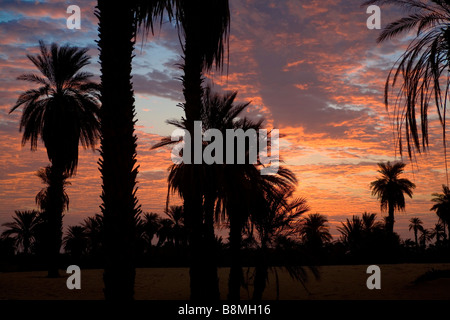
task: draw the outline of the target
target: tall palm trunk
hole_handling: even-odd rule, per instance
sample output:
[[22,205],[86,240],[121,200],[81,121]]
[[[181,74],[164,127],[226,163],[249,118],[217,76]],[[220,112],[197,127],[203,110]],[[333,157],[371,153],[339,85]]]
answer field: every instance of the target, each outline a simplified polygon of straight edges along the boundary
[[389,201],[388,207],[389,205],[388,217],[386,223],[386,228],[389,234],[393,235],[394,221],[394,206],[392,202],[393,201]]
[[416,245],[416,249],[420,248],[419,247],[418,238],[418,234],[417,230],[418,232],[417,228],[414,228],[415,241]]
[[[191,255],[190,264],[190,287],[192,300],[219,300],[218,280],[213,278],[217,271],[211,269],[217,269],[217,266],[212,266],[208,261],[211,254],[207,250],[212,247],[205,243],[204,232],[203,201],[203,194],[202,187],[205,181],[201,181],[203,174],[202,164],[194,164],[194,143],[192,143],[191,156],[192,154],[191,164],[186,164],[186,169],[193,175],[190,180],[192,183],[184,193],[184,209]],[[203,65],[202,56],[197,44],[202,41],[199,37],[200,34],[197,29],[198,22],[193,21],[198,18],[191,14],[192,19],[186,23],[185,28],[186,37],[185,37],[183,74],[182,78],[185,103],[186,127],[191,136],[194,137],[194,121],[200,121],[203,91],[202,85],[203,79],[202,75]]]
[[231,262],[229,279],[228,286],[228,300],[235,301],[240,300],[240,291],[241,283],[243,278],[242,267],[241,255],[242,233],[242,222],[238,206],[233,206],[228,212],[230,224],[230,234],[229,238],[230,246]]
[[220,296],[218,280],[217,259],[217,254],[215,237],[214,220],[214,212],[215,196],[207,192],[205,193],[204,208],[204,233],[205,231],[204,241],[208,255],[208,259],[206,259],[205,271],[207,275],[206,276],[208,280],[208,286],[207,291],[214,295],[214,300],[219,300]]
[[59,257],[62,240],[62,215],[64,208],[64,169],[56,163],[52,165],[49,180],[49,184],[47,192],[47,198],[45,202],[45,215],[47,222],[47,230],[45,234],[46,242],[45,246],[47,253],[48,273],[48,277],[52,278],[59,277]]
[[102,198],[103,202],[101,209],[104,217],[104,244],[105,248],[104,293],[106,299],[121,300],[132,300],[134,295],[135,268],[134,263],[134,248],[136,224],[135,219],[140,212],[136,197],[136,177],[138,170],[136,166],[136,137],[134,131],[135,116],[134,101],[131,77],[135,30],[135,25],[132,8],[129,1],[109,2],[105,0],[98,0],[97,13],[99,21],[99,43],[101,71],[101,98],[102,106],[100,114],[101,126],[101,160],[99,161],[103,184]]

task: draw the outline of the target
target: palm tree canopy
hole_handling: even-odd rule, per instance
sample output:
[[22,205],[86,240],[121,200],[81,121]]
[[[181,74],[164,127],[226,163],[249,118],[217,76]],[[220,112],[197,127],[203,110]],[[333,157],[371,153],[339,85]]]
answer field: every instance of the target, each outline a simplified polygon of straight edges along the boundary
[[317,213],[313,213],[315,214],[310,214],[303,219],[303,222],[300,228],[300,234],[304,242],[307,243],[317,245],[321,245],[332,240],[332,237],[329,231],[329,226],[327,225],[328,219],[324,215]]
[[[182,27],[178,29],[181,36],[185,38],[188,34],[194,37],[193,41],[202,57],[203,69],[209,70],[215,65],[218,70],[222,68],[225,55],[228,51],[227,47],[229,39],[230,19],[229,0],[198,0],[194,1],[186,0],[173,0],[175,8],[175,13],[177,24]],[[183,51],[186,49],[183,45]]]
[[79,71],[89,63],[88,49],[82,49],[66,45],[61,47],[54,43],[48,50],[44,42],[40,41],[40,54],[27,56],[36,67],[42,75],[34,74],[23,74],[17,78],[39,85],[39,88],[27,90],[20,95],[16,103],[11,109],[10,113],[22,106],[23,108],[20,124],[20,130],[23,134],[22,142],[24,146],[29,140],[33,151],[37,148],[39,136],[42,140],[47,150],[48,157],[52,164],[59,166],[71,175],[75,172],[78,161],[78,145],[81,144],[85,148],[94,148],[99,137],[99,123],[98,119],[99,105],[99,86],[88,79],[93,75],[91,73]]
[[442,189],[443,193],[434,193],[432,194],[433,198],[430,200],[435,203],[431,208],[430,211],[435,211],[440,220],[446,223],[450,222],[450,190],[448,186],[444,185],[442,185]]
[[414,232],[421,231],[423,230],[423,223],[420,218],[416,218],[411,218],[410,221],[409,227],[409,231],[414,230]]
[[404,210],[405,206],[405,199],[404,194],[406,194],[412,199],[413,191],[416,185],[407,179],[399,178],[399,175],[403,173],[406,164],[402,162],[396,162],[392,164],[388,161],[387,163],[378,163],[379,168],[378,172],[381,174],[381,177],[371,183],[372,195],[377,196],[381,203],[381,210],[387,210],[389,205],[393,205],[393,209]]
[[402,151],[402,130],[406,138],[408,153],[410,158],[414,149],[420,152],[428,149],[428,115],[430,105],[434,103],[443,129],[443,140],[445,146],[446,140],[445,121],[446,117],[448,86],[450,79],[449,67],[450,7],[449,1],[435,0],[425,2],[414,0],[373,0],[365,2],[365,5],[378,4],[391,4],[396,5],[408,12],[407,16],[388,24],[378,37],[378,42],[382,42],[417,29],[416,37],[411,42],[404,53],[391,69],[385,84],[385,103],[388,108],[390,91],[394,88],[399,80],[402,81],[397,93],[393,93],[395,104],[395,114],[397,122],[397,132],[400,151]]
[[35,238],[35,230],[39,223],[39,212],[32,210],[34,211],[15,211],[15,215],[13,218],[13,222],[8,222],[1,225],[8,228],[3,232],[1,236],[5,238],[7,237],[11,237],[15,239],[16,248],[18,251],[21,247],[26,254],[29,250]]

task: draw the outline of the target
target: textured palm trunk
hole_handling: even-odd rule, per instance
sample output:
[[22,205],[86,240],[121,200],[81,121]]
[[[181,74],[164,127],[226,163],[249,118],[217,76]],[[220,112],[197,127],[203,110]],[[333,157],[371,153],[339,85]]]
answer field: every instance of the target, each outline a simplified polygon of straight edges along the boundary
[[48,277],[53,278],[59,277],[59,258],[62,239],[62,215],[64,208],[64,171],[61,166],[54,164],[51,168],[49,179],[49,183],[46,203],[45,207],[47,224],[47,231],[45,235],[47,242],[45,245],[47,253],[48,273]]
[[207,283],[208,287],[208,291],[212,296],[214,300],[220,300],[219,281],[217,267],[217,254],[215,237],[214,222],[214,210],[215,196],[206,194],[205,197],[204,209],[205,215],[205,241],[206,249],[209,259],[206,260],[206,271],[209,282]]
[[389,206],[388,217],[388,219],[386,225],[387,230],[391,235],[393,234],[394,222],[394,207],[392,203],[390,201],[388,205]]
[[230,234],[229,238],[230,246],[231,262],[229,279],[228,286],[228,300],[235,301],[240,300],[240,289],[243,276],[242,269],[241,254],[242,232],[242,225],[240,216],[236,206],[232,207],[228,212],[230,223]]
[[[191,300],[218,300],[218,294],[217,279],[213,277],[217,274],[217,266],[210,263],[208,249],[211,246],[206,243],[203,210],[203,188],[205,181],[202,181],[203,173],[203,164],[187,164],[186,169],[192,175],[190,179],[191,183],[183,193],[185,198],[184,202],[185,218],[188,232],[188,236],[191,256],[190,259],[190,288],[191,292],[190,296]],[[202,75],[203,67],[203,63],[198,44],[202,40],[199,36],[198,24],[197,17],[193,17],[192,12],[189,16],[195,18],[185,24],[184,66],[183,67],[184,74],[182,78],[185,104],[186,127],[192,137],[194,137],[194,121],[200,121],[203,91],[202,86],[203,79]],[[194,163],[194,144],[193,142],[191,151],[192,159],[191,163]]]
[[107,300],[131,300],[134,296],[135,269],[134,262],[134,247],[136,230],[136,224],[135,220],[140,211],[135,194],[136,190],[136,177],[138,170],[136,166],[136,144],[137,138],[134,132],[135,117],[134,100],[131,79],[132,61],[134,42],[134,22],[132,9],[129,1],[114,2],[103,0],[98,0],[97,13],[99,21],[99,38],[98,45],[100,52],[102,105],[100,114],[101,126],[101,158],[99,162],[102,179],[102,211],[104,218],[104,252],[105,256],[104,279],[104,295]]

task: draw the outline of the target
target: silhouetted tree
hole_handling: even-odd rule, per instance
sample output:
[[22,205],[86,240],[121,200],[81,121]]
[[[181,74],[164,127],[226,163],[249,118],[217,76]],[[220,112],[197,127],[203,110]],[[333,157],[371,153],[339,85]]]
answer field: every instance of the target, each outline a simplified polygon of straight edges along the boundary
[[103,215],[97,214],[93,217],[89,217],[83,220],[82,226],[86,235],[87,239],[87,253],[92,256],[99,257],[103,256],[103,237],[104,239],[103,230]]
[[431,201],[435,203],[431,208],[430,211],[435,211],[440,220],[444,226],[444,238],[446,238],[445,227],[447,225],[449,232],[450,236],[450,190],[447,185],[442,185],[442,189],[443,193],[433,193]]
[[421,245],[425,250],[426,247],[426,243],[432,239],[432,231],[428,229],[424,228],[423,227],[420,231],[421,233],[419,238]]
[[312,250],[312,252],[317,252],[322,248],[324,244],[329,242],[333,239],[329,231],[328,220],[325,216],[318,213],[310,214],[303,218],[302,224],[299,229],[299,233],[302,240],[306,247]]
[[176,248],[179,248],[181,244],[186,244],[187,240],[187,235],[185,231],[184,222],[184,217],[183,206],[170,206],[165,212],[166,214],[173,223],[173,236],[174,244]]
[[[194,133],[194,122],[201,120],[203,90],[202,86],[203,78],[203,72],[211,70],[215,65],[218,70],[222,68],[227,45],[230,25],[230,13],[228,0],[199,0],[195,1],[183,0],[176,0],[176,17],[178,22],[180,38],[185,38],[182,46],[184,62],[182,66],[183,74],[182,78],[183,92],[185,100],[183,107],[185,114],[185,126],[192,138]],[[204,224],[203,193],[202,186],[208,184],[203,173],[203,164],[194,164],[193,160],[190,164],[185,164],[185,173],[190,176],[191,183],[184,190],[179,190],[184,200],[185,221],[188,233],[191,256],[190,275],[191,300],[219,300],[217,269],[208,259],[211,254],[213,238],[210,233],[206,242],[204,238],[205,229]],[[195,152],[191,152],[192,160]]]
[[350,252],[357,254],[363,249],[363,243],[365,228],[363,222],[360,217],[353,215],[351,219],[347,218],[345,222],[341,222],[341,226],[337,228],[341,235],[341,241],[346,245]]
[[134,256],[135,243],[137,235],[136,228],[136,222],[141,211],[136,196],[136,177],[139,169],[136,163],[136,148],[137,138],[134,131],[135,117],[134,99],[131,78],[133,52],[138,26],[147,31],[153,31],[153,22],[162,17],[170,1],[147,1],[141,0],[121,1],[113,4],[106,0],[98,0],[97,7],[95,13],[99,21],[99,36],[98,45],[100,53],[99,58],[101,69],[101,97],[102,106],[100,114],[101,123],[100,170],[102,178],[102,213],[104,217],[104,248],[105,252],[104,291],[106,300],[131,300],[134,296],[134,281],[135,277]]
[[145,241],[147,246],[150,247],[152,246],[152,241],[154,237],[158,232],[161,227],[161,219],[157,213],[150,212],[152,213],[144,213],[144,214],[141,221],[143,235],[142,235]]
[[15,211],[15,216],[13,216],[13,222],[8,222],[1,225],[7,228],[7,229],[3,231],[1,237],[4,238],[10,238],[14,239],[14,243],[16,251],[19,252],[21,251],[25,254],[30,254],[30,250],[35,240],[35,231],[36,227],[39,222],[38,215],[39,217],[39,212],[35,211]]
[[450,20],[449,5],[448,1],[430,1],[426,2],[414,0],[370,0],[364,4],[392,4],[397,5],[408,12],[408,15],[388,24],[378,37],[377,42],[386,41],[401,35],[409,36],[411,31],[417,31],[416,35],[411,41],[405,52],[395,64],[390,72],[386,81],[385,92],[385,103],[388,108],[390,91],[398,84],[398,92],[393,93],[395,108],[394,113],[397,117],[397,132],[400,151],[402,151],[403,130],[406,138],[408,152],[410,157],[414,148],[419,152],[426,151],[428,147],[428,116],[430,107],[434,102],[442,128],[444,148],[446,157],[446,112],[449,75],[449,46],[450,30],[448,26]]
[[416,249],[417,248],[419,248],[418,236],[418,232],[423,230],[423,223],[420,218],[415,217],[410,219],[409,230],[409,231],[413,230],[415,238]]
[[431,237],[432,239],[435,238],[436,238],[436,242],[435,243],[436,245],[440,245],[442,242],[441,238],[442,239],[445,239],[445,228],[443,224],[439,223],[438,222],[432,230]]
[[[264,198],[259,203],[257,207],[257,212],[251,216],[251,222],[255,227],[256,231],[256,237],[252,234],[257,240],[257,255],[254,276],[254,283],[253,300],[261,300],[269,278],[269,269],[277,274],[277,267],[285,268],[289,273],[293,280],[299,281],[303,284],[307,279],[306,274],[303,268],[295,262],[291,264],[288,256],[287,243],[294,241],[290,238],[297,232],[301,222],[299,217],[310,210],[306,203],[306,199],[302,198],[292,199],[294,189],[292,185],[290,188],[282,188],[279,190],[275,190],[270,194],[266,194]],[[284,261],[284,265],[272,266],[270,263],[270,254],[273,250],[281,251],[286,255]],[[312,268],[315,275],[317,275],[316,269]],[[280,291],[277,287],[277,293]]]
[[27,56],[43,75],[25,74],[18,77],[19,80],[24,80],[41,86],[37,89],[30,89],[20,95],[10,113],[23,105],[20,129],[23,133],[22,145],[30,141],[32,150],[36,150],[39,138],[41,138],[47,150],[48,157],[52,165],[48,173],[49,186],[45,210],[49,227],[49,236],[51,240],[48,244],[49,266],[48,277],[58,277],[58,258],[61,242],[61,234],[62,206],[60,202],[63,181],[75,173],[78,161],[78,148],[79,144],[86,148],[94,148],[99,134],[99,123],[97,118],[99,109],[98,85],[88,80],[93,74],[79,71],[89,63],[88,49],[66,46],[59,47],[54,42],[48,50],[44,43],[40,40],[40,54]]
[[377,171],[382,175],[378,179],[370,183],[372,194],[377,197],[381,204],[381,210],[384,211],[388,210],[388,217],[386,225],[387,231],[391,234],[393,234],[394,220],[394,210],[405,210],[405,200],[404,193],[412,199],[413,191],[416,185],[407,179],[398,177],[403,173],[406,164],[402,162],[396,162],[392,164],[389,160],[387,163],[378,163],[379,170]]
[[69,226],[66,235],[63,240],[64,246],[64,250],[71,255],[75,262],[79,262],[82,256],[86,253],[88,245],[88,239],[85,228],[82,226]]

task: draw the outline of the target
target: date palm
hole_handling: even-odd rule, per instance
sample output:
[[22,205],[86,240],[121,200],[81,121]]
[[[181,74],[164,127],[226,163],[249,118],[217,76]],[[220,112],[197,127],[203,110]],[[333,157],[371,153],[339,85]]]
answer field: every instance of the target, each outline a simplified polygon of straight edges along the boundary
[[80,71],[89,63],[88,49],[82,49],[66,45],[61,47],[54,43],[49,48],[40,40],[40,53],[36,55],[26,55],[42,74],[23,74],[17,78],[41,86],[36,89],[30,89],[21,94],[10,113],[23,106],[19,129],[23,132],[22,145],[30,142],[32,150],[36,150],[39,138],[43,141],[49,159],[51,163],[51,168],[48,172],[49,191],[44,209],[47,216],[52,237],[49,244],[49,277],[58,277],[57,262],[61,241],[61,235],[62,207],[59,201],[62,196],[62,186],[65,179],[75,174],[78,162],[78,149],[80,144],[85,148],[94,148],[99,136],[99,124],[98,120],[99,104],[99,96],[98,85],[89,80],[92,74]]
[[377,42],[383,42],[402,35],[408,36],[411,31],[417,32],[403,54],[390,71],[385,84],[385,103],[387,108],[391,103],[389,98],[391,93],[397,86],[398,91],[392,93],[395,114],[397,122],[397,134],[400,151],[402,150],[402,141],[405,137],[409,156],[416,150],[420,153],[428,149],[429,139],[428,129],[430,108],[434,103],[442,129],[442,137],[444,144],[445,158],[446,156],[446,122],[447,102],[449,90],[450,72],[449,66],[450,42],[450,2],[441,0],[435,0],[424,2],[417,0],[373,0],[365,2],[366,5],[377,4],[394,4],[407,11],[407,15],[387,25],[378,37]]
[[35,211],[15,211],[15,215],[13,218],[13,222],[8,222],[1,225],[7,229],[2,233],[1,237],[5,238],[9,237],[15,240],[14,241],[16,251],[22,251],[25,255],[30,254],[30,250],[32,246],[35,239],[35,233],[36,227],[39,222],[39,212]]
[[441,244],[442,240],[440,239],[446,239],[445,232],[445,228],[443,224],[439,223],[438,222],[432,230],[431,238],[436,238],[436,240],[435,244],[437,245]]
[[160,0],[135,0],[114,2],[103,0],[98,0],[95,14],[99,21],[99,35],[98,46],[100,53],[99,58],[101,69],[101,98],[102,106],[100,114],[101,125],[100,166],[102,181],[102,203],[101,208],[104,219],[104,250],[106,259],[104,273],[104,295],[107,300],[132,300],[134,296],[134,282],[135,278],[134,255],[135,244],[137,236],[136,223],[139,219],[141,211],[136,195],[136,179],[138,172],[136,157],[137,138],[135,132],[135,118],[134,95],[131,79],[133,53],[138,27],[145,32],[153,31],[154,21],[162,22],[162,16],[170,6],[170,1]]
[[389,161],[386,163],[378,163],[379,170],[377,171],[382,175],[376,181],[371,182],[370,186],[372,191],[372,195],[377,197],[381,204],[381,210],[384,211],[388,210],[388,216],[386,222],[386,229],[392,236],[394,225],[394,214],[395,210],[405,210],[405,194],[412,198],[413,192],[412,190],[417,186],[409,180],[404,178],[400,178],[400,176],[404,171],[405,163],[399,162],[392,163]]
[[[257,235],[255,237],[251,232],[251,236],[257,239],[257,255],[254,273],[254,283],[253,300],[261,300],[265,289],[269,279],[269,270],[272,270],[277,276],[277,267],[272,266],[270,260],[271,253],[273,249],[286,251],[286,244],[292,243],[291,237],[295,234],[301,222],[300,218],[309,208],[304,198],[293,198],[294,186],[290,186],[287,188],[274,189],[271,194],[267,194],[259,201],[255,207],[255,213],[251,217],[251,223],[256,231]],[[295,262],[291,264],[287,253],[284,264],[278,267],[286,269],[293,280],[299,281],[304,285],[307,279],[305,270]],[[317,278],[319,273],[316,268],[310,266],[310,269]],[[277,287],[277,296],[279,291]]]
[[415,238],[416,249],[417,248],[419,247],[418,237],[418,233],[419,231],[423,231],[423,223],[420,218],[415,217],[410,219],[409,230],[409,231],[413,230]]
[[[238,165],[216,164],[204,165],[202,170],[197,174],[193,167],[183,163],[170,166],[168,179],[170,190],[178,192],[185,201],[188,196],[185,190],[190,188],[196,179],[204,181],[200,191],[203,196],[202,204],[202,221],[206,231],[202,231],[204,250],[211,252],[204,263],[210,270],[204,272],[210,272],[210,282],[215,282],[214,288],[209,288],[207,292],[214,292],[218,289],[217,284],[217,268],[213,257],[215,244],[214,227],[214,213],[217,221],[224,221],[230,225],[230,249],[232,257],[232,266],[230,271],[229,288],[229,299],[238,300],[240,295],[240,288],[243,277],[240,256],[240,252],[242,244],[242,232],[250,216],[251,210],[263,192],[271,192],[274,187],[285,187],[296,183],[295,176],[287,169],[280,167],[276,175],[262,176],[260,172],[261,165],[248,164]],[[240,118],[249,104],[240,104],[234,103],[237,92],[229,93],[222,95],[212,93],[210,89],[206,87],[202,101],[201,118],[204,132],[209,129],[218,129],[225,138],[227,129],[257,130],[261,128],[262,121],[252,121],[244,117]],[[187,131],[187,120],[171,120],[167,122]],[[153,148],[176,143],[168,137],[157,144]],[[190,222],[186,217],[185,211],[185,223]],[[211,295],[208,299],[217,299]],[[222,155],[225,155],[226,150],[222,150]],[[224,140],[224,145],[228,144]]]
[[66,234],[63,240],[64,246],[64,250],[71,255],[72,259],[73,257],[77,263],[83,255],[86,254],[88,247],[88,237],[85,228],[82,226],[69,226]]
[[306,246],[313,250],[320,250],[324,244],[331,241],[332,237],[329,231],[328,220],[324,215],[317,213],[311,214],[303,218],[303,221],[299,231],[301,238]]
[[353,215],[351,219],[347,218],[345,222],[341,222],[341,226],[337,228],[341,235],[341,240],[349,249],[353,254],[359,254],[362,249],[364,245],[363,241],[364,241],[365,226],[363,221],[360,217]]
[[433,193],[431,201],[435,203],[431,208],[430,211],[435,211],[440,220],[444,226],[444,238],[446,238],[445,227],[447,226],[450,236],[450,190],[448,186],[442,184],[442,193]]
[[425,228],[423,228],[419,231],[421,232],[419,239],[419,240],[421,244],[424,249],[426,248],[426,243],[432,239],[433,231]]
[[[204,80],[203,73],[211,70],[215,65],[218,70],[222,68],[227,45],[230,25],[229,0],[174,0],[175,12],[180,38],[185,40],[182,44],[184,62],[182,66],[183,74],[182,79],[184,102],[183,107],[185,114],[186,128],[193,137],[194,127],[194,121],[201,120],[203,89],[202,84]],[[217,273],[208,260],[208,251],[214,246],[208,245],[214,238],[208,240],[205,247],[202,239],[203,229],[203,201],[202,186],[207,185],[208,181],[201,180],[203,176],[203,164],[186,164],[186,172],[190,172],[191,179],[187,178],[192,182],[187,188],[181,191],[183,199],[185,218],[191,252],[190,273],[190,279],[191,299],[196,300],[212,299],[217,300],[219,296]]]

